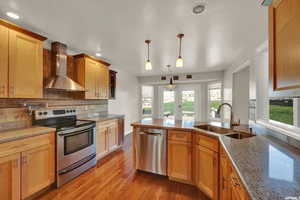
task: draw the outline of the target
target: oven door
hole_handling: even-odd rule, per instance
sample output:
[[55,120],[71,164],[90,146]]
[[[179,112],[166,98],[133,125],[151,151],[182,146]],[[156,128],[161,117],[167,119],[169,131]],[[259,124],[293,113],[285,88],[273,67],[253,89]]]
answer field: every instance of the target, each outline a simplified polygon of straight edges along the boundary
[[65,168],[91,155],[91,154],[95,154],[96,150],[95,139],[95,125],[89,125],[87,126],[78,128],[70,130],[58,132],[57,141],[57,169],[60,170]]

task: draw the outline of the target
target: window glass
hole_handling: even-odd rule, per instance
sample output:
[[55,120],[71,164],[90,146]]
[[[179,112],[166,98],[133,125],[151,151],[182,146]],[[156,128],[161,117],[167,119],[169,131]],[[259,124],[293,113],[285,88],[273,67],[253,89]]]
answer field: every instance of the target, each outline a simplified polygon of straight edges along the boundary
[[142,86],[142,116],[145,117],[151,117],[153,113],[153,107],[152,109],[153,99],[153,86]]
[[222,87],[221,83],[215,83],[213,84],[209,84],[208,87],[208,94],[209,118],[211,119],[215,119],[216,117],[216,113],[218,108],[222,103]]
[[285,98],[287,99],[270,99],[269,102],[269,119],[271,120],[285,124],[292,125],[297,125],[297,124],[294,119],[294,118],[297,113],[295,113],[293,112],[297,109],[295,107],[297,103],[296,104],[297,99],[289,98]]

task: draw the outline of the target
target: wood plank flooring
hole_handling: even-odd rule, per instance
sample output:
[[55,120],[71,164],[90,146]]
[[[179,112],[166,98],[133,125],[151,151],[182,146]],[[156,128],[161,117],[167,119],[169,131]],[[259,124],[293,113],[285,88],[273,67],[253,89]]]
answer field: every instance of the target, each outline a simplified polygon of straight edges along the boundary
[[95,168],[91,169],[75,179],[58,189],[54,189],[37,199],[43,200],[197,200],[208,200],[197,188],[189,185],[169,181],[166,177],[161,176],[138,171],[135,171],[133,165],[130,136],[125,137],[125,144],[123,149],[117,151],[100,161]]

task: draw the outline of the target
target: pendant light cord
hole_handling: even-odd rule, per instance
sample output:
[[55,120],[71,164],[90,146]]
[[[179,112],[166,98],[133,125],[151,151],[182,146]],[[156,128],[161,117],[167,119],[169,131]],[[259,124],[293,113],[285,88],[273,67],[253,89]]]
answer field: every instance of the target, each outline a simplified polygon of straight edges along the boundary
[[181,44],[182,38],[180,36],[180,40],[179,53],[179,57],[181,57]]
[[149,60],[149,56],[150,52],[149,43],[148,44],[148,62]]

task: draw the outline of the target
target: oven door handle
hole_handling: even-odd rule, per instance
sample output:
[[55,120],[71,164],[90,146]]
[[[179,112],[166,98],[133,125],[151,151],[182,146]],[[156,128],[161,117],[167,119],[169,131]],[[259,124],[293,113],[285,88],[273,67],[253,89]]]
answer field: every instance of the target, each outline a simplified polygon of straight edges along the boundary
[[94,130],[94,126],[93,126],[89,128],[86,128],[78,130],[74,130],[74,128],[71,132],[70,130],[66,131],[58,132],[58,135],[63,137],[64,136],[71,136],[80,134],[84,132],[87,132],[91,130]]

